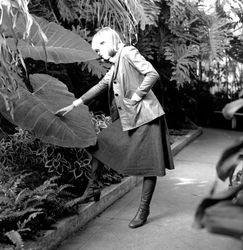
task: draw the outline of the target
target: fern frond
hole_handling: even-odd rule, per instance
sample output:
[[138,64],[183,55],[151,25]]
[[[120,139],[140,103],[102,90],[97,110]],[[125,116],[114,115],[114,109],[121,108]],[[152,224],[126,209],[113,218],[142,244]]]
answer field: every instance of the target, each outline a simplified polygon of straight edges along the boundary
[[157,25],[158,18],[160,11],[160,9],[157,4],[156,6],[156,1],[150,0],[139,0],[141,1],[136,0],[134,1],[124,1],[126,6],[129,10],[130,13],[132,13],[137,22],[138,23],[139,23],[141,29],[144,30],[146,25]]
[[31,195],[31,190],[28,189],[28,188],[24,188],[26,189],[21,190],[18,194],[15,200],[15,204],[18,205],[22,203],[25,199]]
[[26,229],[26,225],[31,221],[37,217],[38,215],[43,214],[42,210],[41,212],[34,212],[28,216],[28,218],[23,221],[20,225],[20,228],[18,229]]
[[57,193],[57,194],[61,194],[66,191],[64,190],[71,187],[74,187],[74,185],[68,184],[64,184],[66,185],[62,185],[58,188]]
[[39,186],[32,191],[32,195],[35,196],[39,196],[48,195],[56,190],[58,185],[56,184],[58,183],[54,183],[55,180],[59,178],[60,177],[55,176],[50,179],[46,180],[43,184]]
[[24,250],[24,244],[21,236],[17,231],[13,230],[10,231],[5,233],[5,234],[13,243],[16,247],[15,249],[18,250]]
[[156,25],[156,21],[159,13],[159,9],[155,2],[158,0],[136,0],[132,1],[124,0],[105,0],[107,1],[100,0],[95,1],[82,1],[81,6],[82,10],[81,17],[88,24],[92,23],[96,27],[100,27],[109,26],[116,29],[120,31],[121,35],[125,41],[130,42],[132,41],[132,36],[137,32],[137,25],[144,30],[146,25]]
[[14,183],[11,189],[15,192],[17,192],[17,191],[21,185],[23,185],[25,178],[30,176],[34,173],[27,173],[23,174],[20,174]]

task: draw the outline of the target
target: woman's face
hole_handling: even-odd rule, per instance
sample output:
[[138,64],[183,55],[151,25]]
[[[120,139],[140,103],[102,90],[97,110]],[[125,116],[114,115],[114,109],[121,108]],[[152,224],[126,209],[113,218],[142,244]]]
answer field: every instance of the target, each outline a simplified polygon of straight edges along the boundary
[[99,47],[100,48],[96,49],[96,51],[99,55],[100,56],[105,60],[109,60],[110,58],[110,57],[114,56],[114,52],[112,48],[112,43],[107,40],[103,39],[99,42]]

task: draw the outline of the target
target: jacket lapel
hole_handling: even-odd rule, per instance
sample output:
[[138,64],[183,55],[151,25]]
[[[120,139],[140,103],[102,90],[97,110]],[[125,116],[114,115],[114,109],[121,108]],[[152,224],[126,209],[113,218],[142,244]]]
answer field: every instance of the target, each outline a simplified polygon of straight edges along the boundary
[[117,60],[116,60],[114,65],[114,69],[111,79],[109,83],[109,88],[111,87],[113,82],[116,77],[120,61],[121,52],[122,52],[124,45],[117,53]]

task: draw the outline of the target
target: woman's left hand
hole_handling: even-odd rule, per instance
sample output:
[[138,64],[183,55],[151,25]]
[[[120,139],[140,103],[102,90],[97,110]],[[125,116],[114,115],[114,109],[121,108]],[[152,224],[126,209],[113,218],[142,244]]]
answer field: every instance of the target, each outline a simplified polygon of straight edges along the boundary
[[131,98],[131,102],[132,101],[136,103],[140,101],[141,101],[142,98],[135,93],[134,93]]

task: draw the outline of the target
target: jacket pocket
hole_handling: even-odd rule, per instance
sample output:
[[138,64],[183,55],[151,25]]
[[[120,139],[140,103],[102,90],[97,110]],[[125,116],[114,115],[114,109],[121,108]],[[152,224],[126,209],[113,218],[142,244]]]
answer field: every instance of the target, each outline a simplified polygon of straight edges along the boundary
[[129,98],[125,98],[124,96],[123,100],[124,104],[129,107],[133,106],[137,106],[135,105],[139,103],[138,102],[130,99]]
[[121,98],[121,102],[120,102],[123,110],[121,110],[120,115],[123,131],[133,129],[149,122],[164,114],[163,108],[161,106],[151,91],[147,95],[142,98],[139,102],[133,101],[131,99],[127,98]]
[[137,123],[140,118],[140,115],[142,107],[142,102],[140,101],[138,102],[127,98],[123,98],[122,103],[123,101],[123,109],[125,113],[126,114],[124,114],[126,118],[126,122],[128,126],[134,127],[136,123]]

